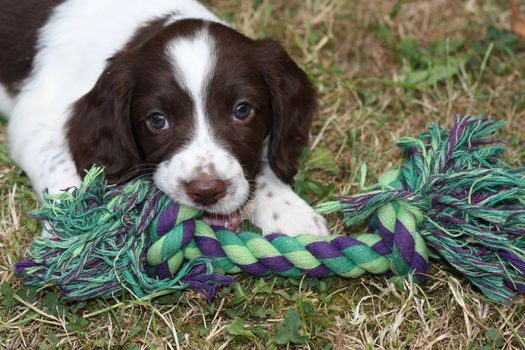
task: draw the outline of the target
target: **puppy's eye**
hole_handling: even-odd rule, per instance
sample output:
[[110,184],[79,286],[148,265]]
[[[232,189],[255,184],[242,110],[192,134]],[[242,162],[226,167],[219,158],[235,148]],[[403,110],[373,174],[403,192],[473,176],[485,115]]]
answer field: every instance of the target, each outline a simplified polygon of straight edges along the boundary
[[246,103],[240,103],[235,106],[233,113],[233,119],[237,121],[244,121],[250,119],[255,114],[255,110],[253,107]]
[[153,132],[157,132],[168,129],[169,127],[169,123],[167,119],[163,114],[159,113],[154,113],[147,117],[148,118],[146,122],[149,129]]

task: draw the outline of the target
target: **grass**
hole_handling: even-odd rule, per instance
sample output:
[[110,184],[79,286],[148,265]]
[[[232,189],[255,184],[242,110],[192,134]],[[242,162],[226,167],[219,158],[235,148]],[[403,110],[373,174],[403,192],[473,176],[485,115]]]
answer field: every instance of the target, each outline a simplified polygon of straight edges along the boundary
[[[393,137],[418,135],[428,123],[435,121],[450,127],[453,113],[483,114],[509,122],[500,135],[508,142],[507,161],[517,166],[525,162],[525,86],[524,43],[505,29],[510,27],[510,8],[506,1],[444,0],[429,1],[361,0],[252,1],[208,0],[207,4],[223,18],[232,22],[242,32],[253,37],[270,36],[281,41],[297,62],[305,68],[321,93],[321,108],[313,129],[311,150],[305,154],[295,189],[314,203],[331,195],[353,193],[359,190],[359,168],[366,163],[370,182],[382,171],[398,163],[400,155],[393,145]],[[353,281],[334,278],[328,280],[237,277],[234,285],[222,290],[211,305],[194,292],[177,293],[146,302],[128,299],[68,304],[51,287],[40,291],[24,287],[12,272],[14,262],[22,259],[39,228],[27,214],[38,205],[23,173],[8,157],[4,139],[5,123],[0,125],[0,346],[7,349],[31,348],[50,349],[164,349],[302,348],[307,349],[391,349],[408,348],[441,349],[525,349],[525,299],[522,295],[511,305],[499,305],[488,301],[465,281],[440,264],[433,264],[428,282],[420,287],[408,282],[396,287],[380,277],[368,276]],[[345,232],[337,217],[330,217],[332,234]]]

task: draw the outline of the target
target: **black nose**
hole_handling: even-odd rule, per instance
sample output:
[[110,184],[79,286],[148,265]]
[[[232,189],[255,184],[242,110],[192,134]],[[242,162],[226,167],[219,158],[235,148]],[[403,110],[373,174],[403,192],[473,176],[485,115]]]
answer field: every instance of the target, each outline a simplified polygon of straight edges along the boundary
[[225,182],[214,177],[207,175],[202,175],[196,180],[194,180],[185,184],[185,189],[188,196],[194,201],[199,204],[204,205],[210,205],[216,203],[220,199],[224,197],[226,193],[227,186]]

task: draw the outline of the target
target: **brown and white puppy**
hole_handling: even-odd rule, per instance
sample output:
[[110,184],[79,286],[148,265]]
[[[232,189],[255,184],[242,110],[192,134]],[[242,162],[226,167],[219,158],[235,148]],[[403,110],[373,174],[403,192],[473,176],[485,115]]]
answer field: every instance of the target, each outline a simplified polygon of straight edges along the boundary
[[47,188],[51,193],[80,184],[82,175],[94,164],[103,165],[111,182],[122,182],[145,172],[151,173],[157,187],[179,202],[204,210],[211,215],[210,222],[234,228],[241,214],[247,214],[265,233],[280,232],[291,234],[307,233],[327,235],[325,221],[288,187],[297,170],[297,160],[308,139],[308,133],[316,107],[316,95],[306,75],[289,57],[280,45],[270,40],[253,40],[242,35],[222,22],[199,3],[192,0],[0,0],[0,111],[9,116],[8,135],[11,154],[30,177],[37,193]]

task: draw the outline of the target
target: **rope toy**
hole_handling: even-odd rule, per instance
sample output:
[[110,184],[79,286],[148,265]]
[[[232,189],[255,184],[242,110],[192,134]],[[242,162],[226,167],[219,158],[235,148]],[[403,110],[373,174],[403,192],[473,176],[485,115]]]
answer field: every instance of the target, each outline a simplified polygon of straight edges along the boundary
[[427,272],[429,255],[444,261],[465,277],[490,299],[501,302],[511,302],[514,292],[525,293],[525,168],[511,168],[500,160],[504,150],[500,142],[494,139],[495,131],[505,123],[481,118],[457,117],[450,132],[434,124],[418,138],[401,138],[397,143],[404,153],[405,160],[399,170],[390,170],[381,175],[377,184],[364,193],[325,203],[317,209],[322,213],[342,212],[347,227],[368,221],[368,233],[352,236],[319,237],[305,234],[294,237],[275,232],[265,237],[251,232],[233,233],[222,227],[211,227],[202,220],[202,212],[175,203],[154,187],[150,179],[138,178],[122,186],[110,186],[105,183],[102,169],[94,168],[88,172],[82,186],[57,195],[46,194],[44,206],[34,216],[42,221],[51,238],[36,238],[29,253],[30,260],[16,264],[16,272],[24,276],[26,284],[36,286],[55,285],[70,300],[81,300],[97,297],[108,297],[128,292],[142,299],[160,291],[191,288],[204,292],[210,302],[219,287],[232,282],[231,278],[222,274],[246,273],[257,276],[275,274],[287,277],[311,276],[321,278],[336,275],[355,279],[365,273],[384,274],[392,278],[409,278],[422,283]]

